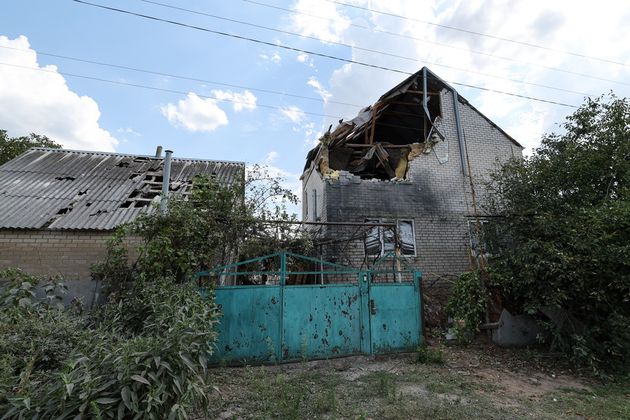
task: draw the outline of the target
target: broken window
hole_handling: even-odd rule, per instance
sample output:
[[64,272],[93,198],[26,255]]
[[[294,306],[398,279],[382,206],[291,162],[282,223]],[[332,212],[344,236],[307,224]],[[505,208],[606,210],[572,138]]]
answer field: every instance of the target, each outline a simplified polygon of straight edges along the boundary
[[313,198],[313,217],[315,221],[319,221],[320,220],[318,212],[318,203],[317,190],[315,189],[312,190]]
[[402,255],[416,256],[416,254],[414,225],[412,220],[398,220],[398,229],[400,244],[401,251]]
[[498,255],[499,251],[497,245],[498,233],[495,225],[488,220],[483,219],[479,220],[469,220],[468,225],[471,251],[471,255],[476,258],[483,254],[486,257],[490,257],[494,255]]
[[[365,244],[365,251],[366,255],[384,255],[389,252],[394,252],[396,249],[396,241],[398,241],[400,249],[402,255],[412,256],[416,256],[415,236],[413,220],[396,220],[396,232],[392,227],[384,226],[374,226],[366,233]],[[366,220],[366,223],[381,223],[381,220]]]
[[[381,254],[381,248],[382,250],[381,241],[381,231],[380,226],[374,226],[366,233],[365,244],[365,255],[377,255]],[[380,220],[366,220],[365,223],[380,223]]]

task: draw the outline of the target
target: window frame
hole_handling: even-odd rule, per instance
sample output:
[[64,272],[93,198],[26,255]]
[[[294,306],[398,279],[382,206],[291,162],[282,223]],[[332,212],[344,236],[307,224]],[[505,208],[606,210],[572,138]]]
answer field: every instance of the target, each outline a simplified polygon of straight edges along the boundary
[[[366,232],[366,237],[372,233],[374,229],[377,229],[380,246],[378,253],[368,253],[367,245],[367,241],[364,239],[364,256],[376,256],[381,257],[385,255],[385,253],[390,251],[388,248],[386,251],[385,243],[385,229],[389,229],[382,226],[375,226]],[[401,248],[401,255],[408,257],[417,257],[417,241],[415,227],[415,220],[403,218],[404,219],[394,219],[392,222],[396,223],[397,236],[401,239],[400,230],[400,222],[408,222],[411,226],[411,230],[413,249],[413,254],[406,254],[402,252],[402,245]],[[365,223],[385,223],[389,221],[381,219],[365,219]],[[391,250],[395,250],[395,247]]]

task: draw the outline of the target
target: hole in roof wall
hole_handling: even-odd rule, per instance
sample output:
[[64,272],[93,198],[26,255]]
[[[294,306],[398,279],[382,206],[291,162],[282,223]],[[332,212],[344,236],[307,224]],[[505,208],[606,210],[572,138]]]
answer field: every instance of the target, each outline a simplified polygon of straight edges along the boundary
[[415,158],[431,151],[434,144],[444,137],[437,127],[442,115],[441,93],[445,88],[442,83],[431,78],[427,79],[427,93],[424,92],[422,75],[415,75],[381,97],[373,106],[363,109],[355,119],[347,122],[341,122],[332,133],[328,132],[320,139],[320,143],[307,158],[307,167],[311,161],[316,160],[316,166],[323,175],[335,177],[335,171],[347,171],[364,179],[391,180],[404,180],[407,174],[408,163]]
[[77,178],[70,176],[62,176],[64,177],[58,176],[60,177],[55,177],[55,180],[64,181],[73,181]]

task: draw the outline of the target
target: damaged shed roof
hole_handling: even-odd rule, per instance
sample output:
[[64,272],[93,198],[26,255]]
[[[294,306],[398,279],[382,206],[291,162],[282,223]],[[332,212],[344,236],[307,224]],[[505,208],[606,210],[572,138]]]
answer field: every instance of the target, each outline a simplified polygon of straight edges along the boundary
[[[151,211],[151,203],[159,201],[162,184],[163,162],[162,157],[42,148],[33,148],[16,158],[0,166],[0,228],[43,229],[74,229],[109,230],[134,219],[140,214]],[[244,175],[244,163],[193,159],[172,158],[169,191],[187,194],[195,175],[208,175],[229,185]]]

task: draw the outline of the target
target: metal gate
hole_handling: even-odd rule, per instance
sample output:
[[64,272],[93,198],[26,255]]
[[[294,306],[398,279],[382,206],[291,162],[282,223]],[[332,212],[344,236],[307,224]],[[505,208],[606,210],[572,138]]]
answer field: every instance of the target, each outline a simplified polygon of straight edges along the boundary
[[[204,272],[197,276],[207,276],[218,285],[214,288],[215,300],[223,314],[217,329],[216,353],[211,357],[212,361],[230,363],[273,362],[318,359],[358,354],[371,354],[415,350],[422,340],[420,272],[408,269],[384,270],[376,268],[368,272],[296,254],[282,252]],[[383,277],[392,278],[392,282],[380,282]],[[257,282],[266,284],[242,284]]]

